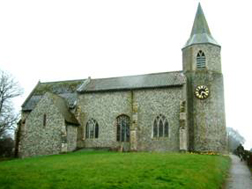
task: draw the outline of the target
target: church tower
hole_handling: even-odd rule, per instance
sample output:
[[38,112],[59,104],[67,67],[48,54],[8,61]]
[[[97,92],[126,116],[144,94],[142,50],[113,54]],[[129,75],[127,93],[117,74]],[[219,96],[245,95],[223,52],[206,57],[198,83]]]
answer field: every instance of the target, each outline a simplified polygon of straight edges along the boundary
[[221,47],[212,36],[200,4],[199,3],[190,37],[182,50],[183,54],[183,71],[187,78],[187,97],[188,115],[189,143],[189,150],[196,151],[208,151],[223,152],[226,148],[226,136],[225,115],[224,98],[223,77],[221,67]]

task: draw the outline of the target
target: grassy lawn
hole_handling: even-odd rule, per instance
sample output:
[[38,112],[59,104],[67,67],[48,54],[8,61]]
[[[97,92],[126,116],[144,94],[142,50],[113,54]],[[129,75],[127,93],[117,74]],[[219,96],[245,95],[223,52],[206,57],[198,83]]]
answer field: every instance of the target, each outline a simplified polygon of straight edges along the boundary
[[38,189],[43,188],[58,189],[119,189],[123,188],[132,189],[160,189],[164,188],[173,189],[220,189],[226,175],[230,161],[228,157],[209,155],[186,154],[172,153],[127,153],[105,152],[77,152],[61,155],[57,155],[42,157],[29,158],[0,162],[0,188],[11,189]]

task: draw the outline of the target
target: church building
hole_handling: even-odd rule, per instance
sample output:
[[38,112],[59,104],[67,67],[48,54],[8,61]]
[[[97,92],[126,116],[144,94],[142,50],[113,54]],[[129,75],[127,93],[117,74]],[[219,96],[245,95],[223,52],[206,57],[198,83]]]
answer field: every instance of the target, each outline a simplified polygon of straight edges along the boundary
[[104,148],[121,151],[177,151],[224,152],[226,148],[226,134],[223,77],[221,67],[221,47],[212,36],[200,4],[199,4],[190,37],[182,49],[183,63],[183,70],[174,72],[168,72],[131,76],[97,79],[90,78],[79,80],[51,82],[39,82],[22,105],[22,116],[16,134],[16,151],[19,157],[25,157],[55,154],[74,151],[78,149],[100,149]]

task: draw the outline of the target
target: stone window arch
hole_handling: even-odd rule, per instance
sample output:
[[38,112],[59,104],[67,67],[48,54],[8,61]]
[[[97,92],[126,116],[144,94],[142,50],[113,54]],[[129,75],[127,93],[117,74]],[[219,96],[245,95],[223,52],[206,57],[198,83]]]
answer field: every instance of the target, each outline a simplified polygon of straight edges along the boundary
[[197,54],[196,63],[197,61],[197,68],[201,69],[206,67],[206,59],[205,54],[201,49]]
[[117,130],[117,141],[120,142],[129,142],[130,140],[130,120],[129,116],[125,115],[121,115],[116,118],[117,122],[117,126],[116,124]]
[[164,115],[160,114],[155,118],[155,119],[153,123],[153,130],[152,134],[153,138],[165,137],[169,137],[169,126],[167,118]]
[[92,118],[90,119],[89,119],[86,125],[86,138],[98,138],[99,134],[99,126],[96,120]]

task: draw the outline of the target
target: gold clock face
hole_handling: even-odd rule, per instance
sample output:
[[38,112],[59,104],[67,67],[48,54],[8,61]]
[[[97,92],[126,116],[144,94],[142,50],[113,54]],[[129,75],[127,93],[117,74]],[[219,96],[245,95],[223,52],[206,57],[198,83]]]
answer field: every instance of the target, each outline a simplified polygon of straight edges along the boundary
[[206,99],[209,95],[209,90],[207,86],[203,85],[200,85],[196,87],[195,92],[195,96],[200,99]]

